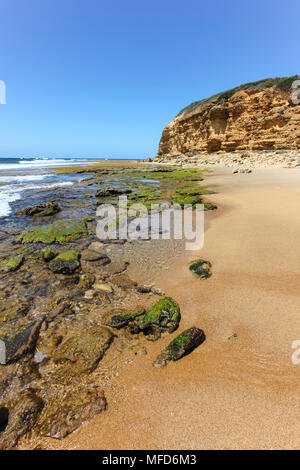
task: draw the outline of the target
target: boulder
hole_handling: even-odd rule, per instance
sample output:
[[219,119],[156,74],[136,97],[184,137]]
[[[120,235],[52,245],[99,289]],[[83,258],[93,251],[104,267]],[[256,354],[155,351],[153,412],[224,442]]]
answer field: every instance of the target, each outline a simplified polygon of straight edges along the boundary
[[3,342],[4,340],[6,351],[6,364],[12,363],[18,361],[24,354],[30,353],[34,351],[35,347],[44,318],[40,318],[30,325],[26,326],[20,327],[18,331],[11,334],[7,334],[1,338]]
[[0,264],[0,272],[6,273],[15,271],[20,267],[24,260],[24,256],[22,255],[15,255],[17,256],[12,256],[1,261]]
[[153,330],[166,331],[170,333],[176,330],[179,324],[181,317],[180,313],[180,309],[178,305],[174,300],[169,297],[162,297],[151,306],[146,312],[144,316],[138,325],[141,331],[147,334],[153,332]]
[[194,349],[205,341],[205,336],[204,331],[196,327],[193,327],[188,329],[183,332],[173,340],[171,342],[162,352],[152,364],[156,367],[161,367],[166,366],[168,362],[172,361],[176,361],[194,350]]
[[211,263],[203,259],[199,259],[192,261],[189,265],[189,269],[193,274],[196,277],[201,279],[205,279],[210,278],[212,274],[210,269],[211,267]]
[[16,212],[15,215],[20,216],[29,216],[36,217],[49,216],[54,215],[60,211],[61,209],[59,205],[56,201],[51,201],[49,202],[43,203],[28,207],[22,209]]
[[133,191],[130,189],[123,188],[125,189],[123,189],[110,187],[108,188],[101,188],[96,192],[96,196],[97,198],[101,198],[113,196],[116,196],[124,194],[129,194]]
[[78,267],[79,269],[80,263],[79,259],[81,254],[76,250],[71,250],[61,253],[52,260],[49,264],[49,268],[55,273],[72,274]]

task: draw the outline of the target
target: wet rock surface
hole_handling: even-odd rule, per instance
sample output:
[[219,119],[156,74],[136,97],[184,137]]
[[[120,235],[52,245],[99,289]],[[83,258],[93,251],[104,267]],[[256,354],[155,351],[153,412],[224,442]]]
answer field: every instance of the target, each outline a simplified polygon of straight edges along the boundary
[[76,250],[70,250],[61,253],[52,260],[49,264],[49,268],[55,273],[59,273],[70,274],[74,272],[80,265],[80,253]]
[[[84,388],[79,388],[74,392],[70,392],[64,393],[63,389],[58,391],[58,396],[52,402],[50,401],[44,411],[39,421],[38,428],[40,435],[58,439],[62,439],[75,430],[83,423],[87,421],[106,409],[106,400],[102,390],[94,387]],[[58,410],[56,407],[55,402],[59,398],[60,406]]]
[[16,400],[2,406],[0,405],[0,449],[10,448],[16,445],[19,438],[30,430],[35,424],[44,405],[42,399],[32,391],[26,391],[19,396]]
[[[44,436],[61,439],[106,408],[106,377],[112,375],[116,358],[126,366],[128,356],[143,355],[147,361],[146,340],[155,340],[176,330],[180,321],[180,309],[175,300],[163,296],[160,289],[153,284],[151,279],[152,257],[158,253],[165,260],[165,244],[155,250],[143,240],[99,240],[96,235],[96,222],[94,218],[97,202],[95,195],[104,178],[124,178],[120,184],[122,193],[128,188],[145,202],[160,193],[152,179],[158,177],[166,189],[171,181],[172,191],[182,182],[183,174],[169,169],[139,173],[135,168],[128,170],[114,168],[94,172],[90,179],[82,182],[79,189],[44,191],[48,203],[56,199],[62,210],[51,217],[42,225],[39,218],[12,217],[1,227],[0,238],[0,267],[6,267],[0,270],[0,338],[6,345],[6,363],[0,365],[0,444],[4,449],[16,446],[19,440],[30,431],[35,436]],[[140,182],[145,178],[156,190],[145,191]],[[201,173],[184,172],[184,178],[201,179]],[[85,191],[80,199],[75,200],[73,194],[81,189]],[[135,263],[136,271],[130,271],[131,263]],[[136,283],[135,276],[138,272],[141,277]],[[20,414],[24,417],[17,426]],[[164,269],[158,262],[157,269]],[[90,170],[79,170],[88,174]],[[25,408],[21,408],[20,397]]]
[[202,259],[192,261],[189,265],[189,269],[196,278],[203,279],[207,279],[212,276],[211,267],[211,263],[207,261]]
[[129,194],[132,192],[131,189],[123,188],[125,189],[119,189],[111,187],[109,188],[101,188],[97,191],[96,196],[98,198],[100,198],[112,196],[116,196],[124,194]]
[[9,272],[16,271],[21,265],[23,263],[24,257],[23,255],[16,255],[0,261],[0,272],[8,273]]
[[183,332],[173,340],[171,342],[156,359],[153,364],[156,367],[162,367],[166,366],[168,362],[172,361],[176,361],[180,359],[187,354],[193,351],[197,347],[205,341],[205,335],[202,329],[194,327],[188,329]]
[[23,232],[16,238],[17,242],[27,243],[38,242],[50,244],[56,242],[61,242],[61,243],[87,235],[86,220],[72,219],[74,220],[61,220],[49,225],[38,226]]
[[50,202],[38,204],[36,205],[24,208],[16,212],[15,215],[20,216],[25,216],[38,217],[49,216],[57,214],[61,209],[59,205],[56,201],[50,201]]

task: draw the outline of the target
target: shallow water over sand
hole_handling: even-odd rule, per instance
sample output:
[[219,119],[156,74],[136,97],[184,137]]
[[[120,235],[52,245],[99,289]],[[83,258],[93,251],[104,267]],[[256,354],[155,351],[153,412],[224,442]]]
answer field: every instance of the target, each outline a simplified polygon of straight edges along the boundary
[[300,224],[298,215],[300,207],[300,170],[256,170],[252,175],[232,175],[230,170],[219,170],[208,179],[210,187],[215,186],[220,192],[214,198],[220,211],[207,215],[205,245],[200,254],[213,263],[213,276],[204,282],[192,278],[186,264],[195,256],[190,253],[183,253],[167,272],[161,270],[153,279],[168,294],[177,299],[182,309],[182,320],[180,330],[195,325],[204,329],[207,339],[197,350],[177,363],[171,363],[163,371],[152,368],[152,362],[156,355],[169,341],[167,337],[148,348],[148,356],[129,357],[126,365],[121,366],[116,351],[113,372],[109,375],[109,359],[107,355],[101,366],[110,398],[107,412],[97,417],[62,442],[44,441],[46,448],[122,449],[261,448],[299,448],[299,388],[300,367],[292,364],[292,342],[300,337],[299,287],[300,269]]

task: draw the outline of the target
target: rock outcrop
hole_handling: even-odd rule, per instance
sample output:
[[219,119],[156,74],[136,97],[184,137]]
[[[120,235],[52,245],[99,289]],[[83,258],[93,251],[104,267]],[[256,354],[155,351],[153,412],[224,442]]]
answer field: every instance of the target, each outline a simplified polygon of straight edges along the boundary
[[292,150],[300,150],[300,107],[292,97],[292,84],[299,76],[287,78],[269,79],[244,85],[201,101],[194,103],[181,111],[164,129],[159,146],[158,156],[166,159],[177,154],[227,152],[250,150],[254,151],[287,149]]

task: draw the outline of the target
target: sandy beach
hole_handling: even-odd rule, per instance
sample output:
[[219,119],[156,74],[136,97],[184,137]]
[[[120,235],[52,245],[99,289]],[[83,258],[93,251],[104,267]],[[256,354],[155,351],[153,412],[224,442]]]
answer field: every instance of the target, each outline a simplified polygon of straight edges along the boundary
[[[166,293],[177,299],[182,309],[182,323],[179,330],[195,325],[204,329],[207,339],[197,350],[177,363],[171,363],[163,370],[152,368],[152,361],[163,346],[168,345],[168,337],[152,345],[147,356],[137,356],[118,371],[117,375],[110,385],[108,409],[62,441],[44,440],[43,445],[48,448],[77,449],[214,449],[242,449],[299,448],[299,410],[300,400],[298,394],[300,367],[292,364],[292,342],[300,337],[299,276],[299,249],[300,222],[297,216],[300,208],[300,169],[260,169],[249,175],[241,174],[235,175],[228,169],[217,169],[205,181],[220,193],[213,196],[220,210],[206,215],[205,243],[200,255],[213,262],[213,276],[208,280],[202,281],[192,278],[186,266],[199,253],[185,252],[171,272],[157,280]],[[101,366],[105,371],[105,364],[108,359],[104,358]]]

